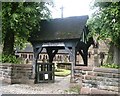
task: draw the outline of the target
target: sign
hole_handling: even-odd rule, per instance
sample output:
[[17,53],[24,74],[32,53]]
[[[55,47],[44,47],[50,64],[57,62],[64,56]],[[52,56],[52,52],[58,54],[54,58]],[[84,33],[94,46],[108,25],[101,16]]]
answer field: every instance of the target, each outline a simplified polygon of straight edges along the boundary
[[63,43],[43,43],[42,47],[46,47],[59,46],[65,46],[65,44]]
[[43,74],[45,75],[45,79],[48,79],[48,74]]

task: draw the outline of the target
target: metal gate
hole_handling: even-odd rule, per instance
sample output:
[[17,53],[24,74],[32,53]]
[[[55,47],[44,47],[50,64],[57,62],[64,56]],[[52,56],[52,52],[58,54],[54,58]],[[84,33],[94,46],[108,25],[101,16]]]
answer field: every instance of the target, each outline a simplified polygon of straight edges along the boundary
[[55,66],[54,68],[54,63],[37,63],[37,79],[36,77],[37,81],[36,79],[37,83],[50,82],[54,82],[55,77],[54,70]]

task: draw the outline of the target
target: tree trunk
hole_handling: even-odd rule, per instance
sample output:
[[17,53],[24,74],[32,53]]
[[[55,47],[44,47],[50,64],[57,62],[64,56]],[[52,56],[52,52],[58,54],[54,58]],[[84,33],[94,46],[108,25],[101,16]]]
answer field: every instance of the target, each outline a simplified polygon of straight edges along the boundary
[[114,47],[114,54],[113,58],[114,64],[118,64],[116,65],[120,64],[120,49],[118,49],[115,45]]
[[[4,42],[3,50],[3,54],[7,55],[11,55],[9,54],[14,55],[14,45],[15,39],[14,38],[14,34],[13,30],[12,30],[9,28],[11,27],[7,28],[5,35]],[[19,3],[17,2],[13,2],[11,3],[11,7],[12,11],[11,9],[11,15],[15,12],[18,7]]]
[[112,64],[113,62],[113,58],[114,52],[113,43],[112,46],[111,44],[108,52],[108,55],[106,63]]
[[3,54],[8,55],[14,55],[14,32],[10,31],[7,31],[5,35],[4,42],[3,50]]
[[113,64],[112,63],[116,64],[120,64],[120,49],[119,49],[114,45],[113,44],[111,45],[110,46],[108,54],[107,63]]

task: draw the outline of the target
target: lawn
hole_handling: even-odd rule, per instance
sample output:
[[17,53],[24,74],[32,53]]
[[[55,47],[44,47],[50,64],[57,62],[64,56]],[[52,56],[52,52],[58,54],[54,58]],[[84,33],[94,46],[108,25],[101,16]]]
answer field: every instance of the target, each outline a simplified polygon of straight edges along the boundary
[[55,69],[55,76],[66,76],[70,75],[71,71],[70,70],[62,69]]

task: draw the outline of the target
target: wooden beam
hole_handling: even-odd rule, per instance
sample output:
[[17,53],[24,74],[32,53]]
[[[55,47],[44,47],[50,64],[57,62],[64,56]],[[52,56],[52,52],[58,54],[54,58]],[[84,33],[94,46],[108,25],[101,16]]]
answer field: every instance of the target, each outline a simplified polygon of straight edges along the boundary
[[83,52],[80,48],[78,51],[82,58],[84,63],[84,66],[87,66],[88,64],[88,50],[83,50]]
[[54,49],[53,49],[49,47],[50,48],[46,48],[49,59],[49,63],[52,63],[54,57],[57,53],[58,52],[58,48]]
[[91,45],[95,46],[95,41],[94,43],[93,37],[90,37],[88,41],[86,43],[87,49],[88,47],[88,50]]

